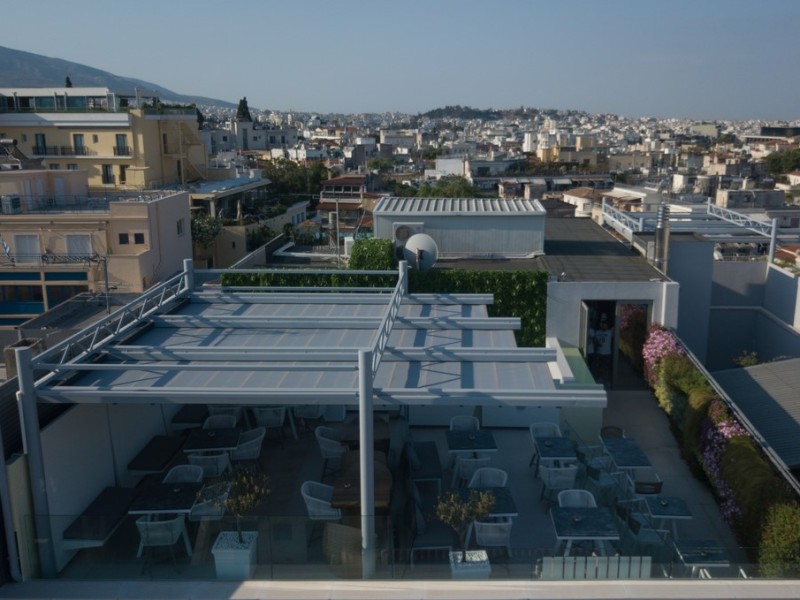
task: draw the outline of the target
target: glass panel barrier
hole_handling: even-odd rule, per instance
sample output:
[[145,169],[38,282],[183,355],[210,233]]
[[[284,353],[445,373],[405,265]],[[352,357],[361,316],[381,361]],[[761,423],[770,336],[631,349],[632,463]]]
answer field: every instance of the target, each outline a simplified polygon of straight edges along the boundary
[[[57,573],[53,578],[71,580],[175,580],[198,581],[219,579],[234,580],[316,580],[363,579],[365,571],[361,544],[360,517],[346,517],[333,521],[311,521],[307,516],[251,517],[240,520],[241,542],[235,518],[227,516],[221,519],[193,521],[177,515],[125,515],[105,539],[98,538],[109,525],[106,517],[83,518],[73,515],[50,516],[52,529],[62,528],[54,545]],[[756,566],[747,562],[745,548],[721,549],[713,546],[683,547],[680,556],[667,535],[666,542],[640,534],[621,535],[620,541],[609,544],[603,553],[576,543],[568,557],[550,547],[537,546],[535,540],[515,541],[510,555],[505,548],[485,548],[489,575],[493,579],[523,580],[681,578],[722,579],[759,577]],[[434,580],[454,577],[447,548],[428,548],[416,552],[412,565],[405,532],[398,531],[390,517],[375,518],[374,566],[366,571],[371,578],[381,580]],[[22,561],[28,580],[45,578],[35,567],[47,545],[32,535],[33,522],[29,514],[21,538],[28,538],[31,543],[20,543]],[[468,553],[480,549],[472,536]],[[646,520],[642,528],[651,526]]]

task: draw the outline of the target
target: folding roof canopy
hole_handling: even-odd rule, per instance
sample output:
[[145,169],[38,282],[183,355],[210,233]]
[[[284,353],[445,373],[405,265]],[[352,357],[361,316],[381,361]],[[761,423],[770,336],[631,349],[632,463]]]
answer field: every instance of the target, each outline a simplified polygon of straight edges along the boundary
[[359,351],[371,351],[372,388],[375,404],[393,406],[436,403],[574,406],[605,406],[605,393],[599,388],[582,389],[565,385],[572,377],[559,348],[516,348],[513,330],[521,326],[518,318],[488,317],[486,305],[492,302],[491,295],[407,295],[402,271],[397,287],[351,292],[308,288],[302,292],[277,292],[276,288],[248,289],[190,285],[195,274],[187,270],[100,322],[32,360],[33,370],[44,374],[36,383],[37,401],[81,403],[101,402],[283,404],[357,404],[359,400]]
[[[362,531],[365,554],[372,548],[374,501],[372,477],[372,404],[387,406],[430,404],[605,407],[607,395],[601,386],[569,385],[573,378],[566,359],[554,339],[549,348],[517,348],[512,330],[520,328],[519,318],[488,317],[486,305],[492,302],[491,295],[407,294],[407,265],[402,262],[398,272],[363,272],[368,275],[398,274],[395,288],[282,288],[223,287],[217,284],[200,285],[200,278],[255,271],[193,271],[191,261],[186,261],[184,271],[92,326],[32,359],[27,349],[17,354],[20,365],[20,394],[28,437],[37,430],[35,402],[106,403],[356,404],[359,408],[362,486]],[[32,481],[44,475],[32,464]],[[364,560],[366,576],[371,570],[372,559]]]

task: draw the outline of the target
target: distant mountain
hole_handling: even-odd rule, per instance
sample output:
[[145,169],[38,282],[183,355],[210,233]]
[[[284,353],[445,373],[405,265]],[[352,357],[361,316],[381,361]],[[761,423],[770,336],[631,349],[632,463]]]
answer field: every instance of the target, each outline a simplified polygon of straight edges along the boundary
[[237,104],[212,98],[179,94],[155,84],[140,80],[118,76],[108,72],[65,60],[43,56],[0,46],[0,87],[63,87],[68,75],[74,87],[102,87],[133,92],[137,86],[145,93],[157,91],[161,100],[166,102],[189,103],[218,106],[228,108],[236,108]]

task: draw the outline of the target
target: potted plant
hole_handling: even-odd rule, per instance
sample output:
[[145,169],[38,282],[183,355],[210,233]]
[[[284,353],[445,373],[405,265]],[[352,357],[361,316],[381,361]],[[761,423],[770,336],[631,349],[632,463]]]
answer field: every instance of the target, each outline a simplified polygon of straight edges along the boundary
[[224,481],[229,484],[229,492],[219,500],[226,510],[235,517],[236,531],[224,531],[219,534],[212,548],[212,554],[214,555],[217,577],[223,579],[248,579],[254,574],[256,562],[257,531],[242,531],[242,518],[250,513],[270,491],[269,486],[269,479],[267,475],[255,469],[236,465],[223,476]]
[[491,570],[487,553],[483,550],[467,552],[467,534],[474,520],[486,517],[491,511],[494,506],[495,500],[493,492],[489,490],[481,491],[472,489],[466,497],[458,492],[446,492],[439,497],[436,507],[436,514],[439,519],[453,528],[458,536],[461,548],[460,552],[450,552],[451,569],[455,577],[488,577]]

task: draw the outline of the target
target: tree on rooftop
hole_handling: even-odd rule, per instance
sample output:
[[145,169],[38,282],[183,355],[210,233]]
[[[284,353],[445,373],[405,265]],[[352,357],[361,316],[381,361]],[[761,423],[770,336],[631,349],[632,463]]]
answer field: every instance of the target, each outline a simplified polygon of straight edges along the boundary
[[373,157],[367,161],[367,165],[368,169],[372,170],[376,170],[382,173],[390,172],[393,168],[393,162],[389,159],[377,157]]
[[479,196],[477,191],[464,176],[450,176],[448,177],[443,177],[433,183],[425,182],[421,185],[416,196],[423,197],[467,198]]
[[239,102],[236,113],[236,119],[239,121],[245,121],[252,122],[252,118],[250,114],[246,97],[243,97]]
[[275,159],[267,163],[262,172],[264,177],[270,180],[270,189],[273,194],[318,194],[321,189],[321,182],[329,178],[329,172],[322,161],[316,161],[309,166],[302,166],[288,159]]
[[67,76],[65,80],[65,87],[68,88],[72,88],[73,86],[73,85],[69,76]]
[[192,241],[206,248],[210,247],[216,238],[221,232],[223,228],[223,223],[221,219],[215,218],[205,214],[201,214],[192,218],[191,223]]
[[793,171],[800,170],[800,149],[777,151],[770,154],[764,158],[765,169],[771,174],[776,175],[788,173]]

